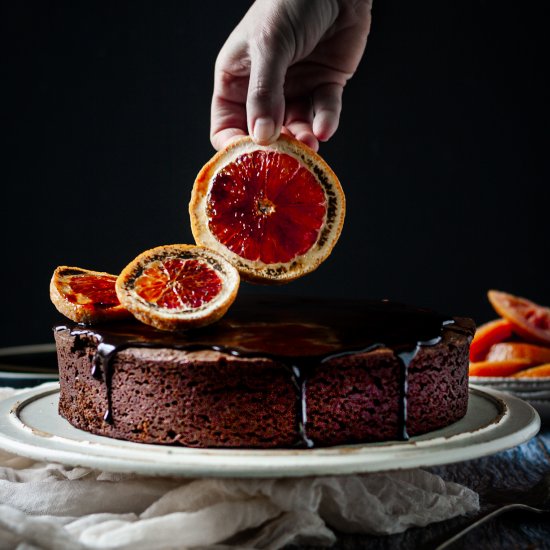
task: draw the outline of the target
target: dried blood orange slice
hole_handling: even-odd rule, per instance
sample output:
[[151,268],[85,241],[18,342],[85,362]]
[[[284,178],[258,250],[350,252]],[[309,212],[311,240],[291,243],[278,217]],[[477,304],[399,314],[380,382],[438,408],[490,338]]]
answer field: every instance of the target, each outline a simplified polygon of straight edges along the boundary
[[80,323],[91,323],[118,319],[130,316],[129,312],[121,305],[115,291],[116,276],[107,273],[88,270],[77,267],[59,266],[55,270],[50,283],[50,298],[58,311],[73,321]]
[[493,290],[488,290],[488,297],[491,304],[497,313],[512,323],[514,332],[528,340],[548,345],[550,345],[550,308],[544,307],[524,298],[518,297],[504,292]]
[[546,363],[541,365],[524,370],[523,370],[513,375],[512,374],[512,378],[546,378],[550,377],[550,363]]
[[508,320],[500,318],[486,323],[478,327],[470,346],[470,361],[474,362],[481,361],[484,359],[489,349],[492,345],[505,340],[512,336],[513,326]]
[[485,358],[485,361],[502,361],[519,359],[528,361],[529,366],[550,362],[550,348],[548,347],[521,342],[503,342],[492,345]]
[[469,376],[488,377],[508,377],[524,369],[528,368],[530,364],[528,360],[520,359],[508,359],[500,361],[487,361],[473,362],[469,364]]
[[338,179],[324,160],[301,142],[283,135],[276,142],[268,146],[260,146],[247,137],[233,142],[214,156],[202,169],[196,178],[189,207],[193,234],[197,243],[217,251],[233,264],[245,280],[267,283],[281,283],[290,281],[314,270],[328,257],[341,232],[345,214],[345,197]]
[[178,330],[206,325],[216,321],[223,316],[236,297],[239,285],[239,275],[236,269],[220,255],[206,248],[188,245],[167,245],[145,251],[127,265],[116,280],[116,292],[120,301],[138,320],[162,330]]

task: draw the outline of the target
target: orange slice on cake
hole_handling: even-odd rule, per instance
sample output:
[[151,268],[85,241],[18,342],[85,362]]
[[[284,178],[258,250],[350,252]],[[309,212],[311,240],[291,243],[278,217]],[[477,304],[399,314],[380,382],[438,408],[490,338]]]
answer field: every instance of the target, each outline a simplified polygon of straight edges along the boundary
[[345,214],[345,197],[338,178],[323,159],[303,143],[283,134],[276,142],[268,146],[260,146],[248,137],[233,142],[214,156],[202,169],[196,178],[189,207],[193,235],[198,244],[217,251],[237,268],[244,279],[261,283],[284,283],[304,275],[316,269],[330,254],[341,233]]
[[177,244],[157,247],[142,253],[123,269],[116,282],[116,292],[120,301],[139,321],[162,330],[173,331],[202,326],[215,322],[224,315],[236,297],[240,281],[238,272],[233,266],[217,253],[203,247]]
[[115,290],[116,275],[88,270],[77,267],[59,266],[55,270],[50,283],[50,297],[57,310],[65,316],[78,323],[92,323],[119,319],[130,316],[129,312],[121,305]]

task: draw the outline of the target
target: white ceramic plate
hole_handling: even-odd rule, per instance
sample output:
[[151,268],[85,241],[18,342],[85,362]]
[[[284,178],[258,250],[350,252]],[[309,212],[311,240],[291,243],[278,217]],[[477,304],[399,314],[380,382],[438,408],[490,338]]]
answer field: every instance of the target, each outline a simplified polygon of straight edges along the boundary
[[117,472],[130,472],[147,475],[242,477],[283,477],[344,474],[385,471],[444,464],[489,455],[525,442],[538,432],[540,425],[538,414],[530,405],[512,396],[488,389],[471,388],[468,412],[465,418],[446,428],[413,438],[406,442],[376,443],[304,450],[293,449],[269,450],[202,449],[132,443],[89,434],[73,427],[57,414],[59,386],[55,383],[22,393],[0,402],[0,448],[29,458]]

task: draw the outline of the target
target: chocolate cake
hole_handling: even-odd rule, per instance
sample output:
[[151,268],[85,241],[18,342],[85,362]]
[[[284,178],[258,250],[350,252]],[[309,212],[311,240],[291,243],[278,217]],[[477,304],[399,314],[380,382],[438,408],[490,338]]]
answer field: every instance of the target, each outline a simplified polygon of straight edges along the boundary
[[143,443],[174,444],[195,447],[280,448],[323,446],[404,439],[450,425],[465,415],[468,401],[468,350],[475,328],[471,319],[445,317],[430,311],[388,302],[325,300],[240,296],[222,321],[208,327],[177,333],[164,333],[137,322],[117,322],[94,327],[68,323],[55,328],[61,387],[59,413],[73,425],[88,432]]

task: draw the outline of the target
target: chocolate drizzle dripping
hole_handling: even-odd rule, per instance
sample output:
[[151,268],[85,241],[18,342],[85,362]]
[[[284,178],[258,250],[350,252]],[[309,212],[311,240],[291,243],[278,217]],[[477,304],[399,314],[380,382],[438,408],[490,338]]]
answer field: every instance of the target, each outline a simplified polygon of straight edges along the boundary
[[[129,346],[115,345],[104,342],[102,337],[99,333],[87,328],[72,328],[70,334],[77,335],[82,335],[87,334],[95,337],[98,342],[96,353],[92,360],[91,375],[95,379],[99,380],[103,379],[105,383],[107,391],[107,408],[103,416],[104,421],[110,424],[113,424],[112,405],[112,394],[111,390],[112,382],[112,363],[118,351]],[[57,331],[61,327],[56,327]]]
[[113,372],[112,365],[115,355],[118,350],[116,346],[104,342],[100,342],[97,349],[97,355],[100,359],[101,370],[103,371],[103,376],[107,389],[107,409],[103,418],[107,423],[111,424],[113,423],[112,412],[112,394],[111,390],[112,384],[112,376]]
[[315,443],[307,436],[307,430],[306,426],[307,422],[306,382],[307,380],[307,371],[314,367],[305,363],[301,366],[293,365],[292,367],[285,363],[285,367],[290,370],[292,381],[296,391],[296,411],[297,433],[299,437],[297,444],[298,447],[313,448]]
[[73,324],[56,327],[56,330],[70,330],[73,335],[89,335],[98,342],[96,355],[93,359],[91,374],[97,379],[104,379],[107,395],[107,409],[104,416],[106,422],[113,423],[112,392],[113,363],[119,351],[130,347],[171,348],[188,351],[213,350],[239,357],[260,357],[273,359],[286,367],[296,391],[297,444],[302,447],[313,448],[314,442],[307,436],[307,381],[310,373],[317,365],[341,356],[372,351],[381,347],[391,349],[400,362],[400,380],[399,417],[397,439],[407,439],[407,399],[409,366],[420,349],[425,346],[437,345],[446,330],[473,334],[474,326],[429,310],[383,301],[347,300],[328,300],[267,296],[241,296],[222,320],[211,326],[179,333],[165,333],[137,322],[120,322],[94,327]]
[[[91,374],[94,379],[99,380],[102,378],[101,359],[101,357],[97,354],[93,357],[92,363]],[[74,330],[72,334],[75,334]]]
[[413,351],[403,352],[397,354],[397,357],[400,363],[400,376],[399,385],[400,389],[399,412],[399,421],[397,438],[403,440],[408,440],[409,438],[407,431],[407,407],[408,385],[408,376],[409,366],[419,350],[420,346],[418,343]]

